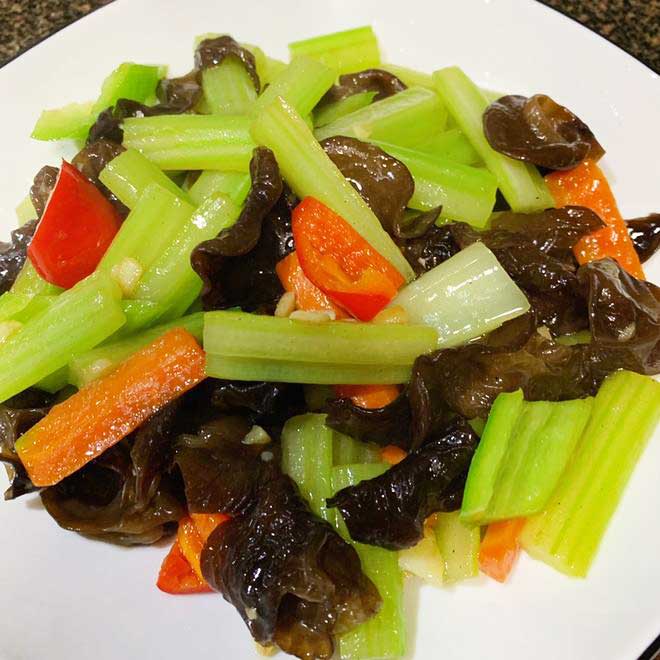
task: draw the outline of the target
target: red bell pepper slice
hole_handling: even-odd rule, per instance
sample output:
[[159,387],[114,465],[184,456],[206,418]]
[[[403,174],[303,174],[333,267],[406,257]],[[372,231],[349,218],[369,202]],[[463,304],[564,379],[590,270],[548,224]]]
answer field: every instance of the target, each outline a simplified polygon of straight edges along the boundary
[[369,321],[393,299],[398,289],[404,282],[404,278],[393,265],[381,255],[346,221],[316,199],[307,196],[293,211],[292,226],[297,255],[305,275],[334,302],[362,321]]
[[121,224],[121,219],[112,205],[103,195],[99,189],[70,164],[63,161],[58,178],[28,250],[28,256],[40,276],[51,283],[68,289],[93,272],[112,241]]

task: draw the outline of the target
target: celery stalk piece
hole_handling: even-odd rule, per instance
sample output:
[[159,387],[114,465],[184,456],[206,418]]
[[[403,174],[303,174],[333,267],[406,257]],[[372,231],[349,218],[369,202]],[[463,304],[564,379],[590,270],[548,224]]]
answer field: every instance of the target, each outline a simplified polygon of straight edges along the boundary
[[282,469],[284,473],[289,475],[298,485],[301,495],[305,498],[316,515],[334,524],[335,510],[326,508],[326,499],[331,497],[334,493],[332,485],[333,451],[333,431],[325,425],[325,414],[307,414],[290,418],[284,426],[281,435]]
[[64,366],[35,384],[34,387],[43,391],[53,394],[58,392],[69,384],[69,376],[68,367]]
[[165,74],[164,67],[143,65],[127,62],[122,64],[109,75],[103,82],[100,96],[93,105],[92,112],[92,122],[99,113],[112,106],[121,98],[128,99],[144,103],[154,96],[158,82]]
[[202,281],[190,264],[190,256],[195,247],[204,241],[214,237],[235,223],[241,210],[228,198],[218,193],[208,198],[192,213],[181,227],[172,241],[162,250],[142,276],[134,294],[135,298],[157,302],[168,309],[174,306],[183,310],[187,309],[202,291]]
[[196,313],[152,328],[135,335],[79,353],[69,361],[68,368],[69,382],[76,387],[81,388],[101,376],[110,372],[135,352],[148,345],[170,330],[178,327],[186,329],[201,342],[203,327],[203,313]]
[[580,344],[585,344],[591,342],[592,338],[590,331],[586,330],[582,330],[577,332],[566,335],[561,336],[556,338],[556,342],[562,345],[569,346]]
[[92,109],[95,103],[88,102],[84,103],[72,103],[57,109],[44,110],[40,115],[31,134],[32,139],[47,141],[69,139],[80,140],[85,139],[91,125]]
[[0,373],[0,401],[4,401],[40,381],[67,364],[72,355],[89,350],[116,331],[126,321],[119,301],[121,293],[118,286],[108,277],[102,274],[94,274],[60,295],[47,313],[38,315],[0,345],[0,363],[9,367]]
[[444,563],[443,579],[445,583],[451,583],[478,576],[479,570],[478,559],[480,544],[480,527],[464,524],[460,519],[458,510],[456,512],[436,514],[437,520],[435,528],[436,541]]
[[138,150],[163,170],[198,170],[211,169],[248,171],[249,163],[255,146],[249,134],[250,119],[246,116],[238,115],[202,115],[184,114],[125,119],[124,126],[124,146]]
[[257,93],[253,81],[244,65],[236,57],[228,57],[216,66],[202,71],[202,89],[211,114],[241,115],[249,113],[257,98]]
[[230,198],[233,203],[237,205],[242,205],[246,198],[251,186],[251,178],[248,173],[228,171],[217,171],[209,170],[201,173],[198,178],[188,191],[190,196],[194,203],[198,205],[213,194],[220,193],[225,195]]
[[258,113],[252,128],[252,135],[257,143],[267,146],[274,152],[282,174],[299,198],[313,196],[341,216],[377,251],[397,268],[408,281],[414,278],[414,273],[402,253],[382,227],[373,212],[322,149],[302,118],[280,98]]
[[375,463],[380,462],[380,450],[378,446],[360,441],[340,433],[334,430],[333,441],[333,462],[334,466],[338,466],[361,463]]
[[127,257],[135,259],[146,272],[189,221],[194,211],[194,207],[159,185],[154,183],[148,185],[116,235],[97,268],[108,271]]
[[532,212],[555,206],[554,202],[538,170],[533,166],[510,158],[493,150],[484,136],[482,124],[482,116],[488,105],[488,101],[480,89],[457,67],[450,67],[434,72],[433,77],[437,90],[453,118],[497,180],[499,187],[508,203],[515,212]]
[[341,100],[326,104],[313,112],[314,127],[321,127],[336,121],[347,115],[363,108],[371,104],[377,92],[361,92],[350,96]]
[[591,413],[593,400],[589,398],[559,402],[524,402],[521,389],[516,392],[500,394],[494,403],[469,471],[462,504],[461,520],[474,524],[483,524],[498,520],[526,517],[539,512],[548,501],[566,466]]
[[313,58],[334,69],[339,74],[360,71],[364,69],[376,67],[380,64],[380,53],[377,38],[371,26],[365,26],[357,28],[310,38],[288,44],[291,59],[305,55]]
[[206,372],[210,377],[251,381],[289,382],[294,383],[328,385],[339,383],[348,384],[400,384],[410,381],[412,366],[392,365],[378,366],[370,365],[337,364],[227,357],[219,354],[207,353]]
[[525,313],[529,308],[529,303],[523,292],[516,285],[499,263],[491,251],[483,243],[478,242],[471,245],[402,288],[389,306],[399,305],[405,309],[411,323],[423,323],[436,328],[438,335],[438,346],[444,348],[459,345],[493,330],[509,320]]
[[124,299],[122,302],[122,308],[126,317],[126,323],[111,339],[113,342],[119,338],[131,335],[139,331],[151,326],[166,312],[166,308],[162,305],[153,301]]
[[404,146],[413,146],[421,142],[430,135],[444,128],[447,116],[447,111],[436,93],[420,87],[413,87],[368,105],[316,130],[315,135],[319,141],[337,135],[353,137],[363,140],[380,140]]
[[430,154],[377,141],[379,147],[405,164],[414,178],[415,188],[413,195],[408,204],[412,208],[420,210],[429,210],[441,205],[441,217],[456,221],[463,221],[480,228],[485,226],[494,208],[497,188],[497,181],[488,171],[452,161],[438,154]]
[[470,142],[458,128],[454,128],[449,130],[437,133],[416,147],[417,150],[436,157],[446,158],[451,161],[468,165],[474,165],[480,163],[480,157]]
[[18,226],[21,226],[28,222],[37,218],[37,213],[29,195],[26,195],[23,199],[17,206],[15,210],[17,218],[17,222]]
[[304,116],[308,115],[332,85],[336,77],[336,72],[319,61],[303,56],[295,58],[265,90],[258,99],[254,109],[256,114],[280,97],[300,115]]
[[[363,572],[370,578],[380,593],[383,603],[380,612],[368,621],[338,638],[340,657],[344,660],[369,660],[398,658],[406,654],[406,629],[403,599],[403,575],[398,562],[398,553],[381,548],[357,543],[351,540],[343,520],[338,522],[338,530],[343,537],[354,546],[361,560]],[[335,492],[364,480],[375,478],[387,470],[389,466],[381,463],[348,465],[334,468],[332,472],[332,485]]]
[[281,60],[267,56],[265,56],[265,59],[263,76],[259,76],[262,83],[262,87],[273,82],[276,78],[288,65],[287,63]]
[[49,310],[58,298],[57,295],[37,294],[31,297],[30,295],[28,304],[22,309],[16,313],[13,319],[23,323],[25,323],[42,314]]
[[444,563],[436,541],[434,531],[425,525],[423,538],[413,546],[399,551],[399,566],[406,573],[419,578],[428,583],[439,587],[443,585],[444,579]]
[[39,275],[28,257],[11,289],[12,292],[17,294],[38,295],[55,295],[61,292],[61,288],[46,281]]
[[594,400],[592,414],[566,470],[543,512],[529,519],[522,532],[521,543],[529,554],[570,575],[584,577],[587,573],[636,464],[660,417],[660,384],[648,377],[625,371],[621,371],[609,376],[604,382]]
[[32,296],[25,294],[19,294],[12,291],[8,291],[0,295],[0,322],[15,319],[17,314],[26,308],[32,299]]
[[100,181],[123,203],[130,209],[133,209],[141,195],[149,184],[155,183],[184,201],[190,202],[189,196],[167,176],[164,172],[138,151],[132,149],[128,149],[108,163],[99,176]]
[[232,311],[213,311],[205,314],[204,347],[207,352],[228,357],[317,363],[386,366],[392,365],[411,366],[416,357],[432,349],[436,342],[436,332],[426,326],[333,322],[317,323]]
[[379,68],[381,68],[391,73],[397,77],[408,87],[423,87],[435,92],[435,85],[431,74],[426,73],[405,67],[392,64],[384,64]]

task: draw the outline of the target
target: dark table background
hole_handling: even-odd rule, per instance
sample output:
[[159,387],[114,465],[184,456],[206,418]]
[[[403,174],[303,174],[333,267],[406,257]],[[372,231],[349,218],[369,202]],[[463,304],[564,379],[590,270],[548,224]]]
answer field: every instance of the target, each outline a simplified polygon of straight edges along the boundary
[[[660,0],[542,0],[547,4],[572,17],[617,44],[656,71],[660,73]],[[97,8],[107,4],[113,0],[0,0],[0,66],[18,54],[54,32]]]

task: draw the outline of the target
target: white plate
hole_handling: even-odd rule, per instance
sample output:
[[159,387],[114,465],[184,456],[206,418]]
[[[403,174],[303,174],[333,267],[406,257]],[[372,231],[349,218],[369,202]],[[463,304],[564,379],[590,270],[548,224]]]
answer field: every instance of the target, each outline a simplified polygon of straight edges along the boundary
[[[608,150],[604,163],[625,218],[657,210],[660,173],[660,84],[657,76],[622,51],[558,13],[532,1],[500,0],[439,1],[331,0],[322,3],[299,0],[216,2],[205,0],[118,0],[32,49],[0,71],[0,228],[4,236],[14,225],[13,211],[41,164],[57,164],[61,147],[29,141],[29,134],[41,108],[94,98],[101,79],[121,61],[169,63],[176,74],[191,68],[193,36],[210,31],[226,32],[260,46],[274,56],[285,57],[289,40],[372,22],[388,61],[429,70],[457,63],[486,88],[522,93],[546,92],[585,119]],[[33,498],[0,504],[0,659],[5,660],[116,660],[121,657],[159,660],[249,658],[255,653],[248,633],[236,612],[217,595],[170,597],[153,586],[166,546],[126,550],[91,541],[59,529]],[[657,512],[660,507],[660,433],[656,433],[633,477],[587,580],[571,580],[524,556],[505,586],[481,578],[444,591],[409,585],[411,657],[450,660],[471,658],[556,660],[629,659],[637,657],[660,631],[660,529]],[[657,258],[647,272],[660,282],[660,263]]]

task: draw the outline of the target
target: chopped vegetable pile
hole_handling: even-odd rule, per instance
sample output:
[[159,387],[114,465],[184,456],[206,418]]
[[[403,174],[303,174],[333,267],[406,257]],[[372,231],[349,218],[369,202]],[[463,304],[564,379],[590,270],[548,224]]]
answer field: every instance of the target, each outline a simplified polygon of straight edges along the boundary
[[171,535],[174,544],[153,577],[162,592],[177,595],[217,592],[234,606],[258,645],[310,660],[337,656],[349,660],[403,657],[410,648],[403,607],[404,579],[411,574],[441,587],[483,574],[505,582],[521,550],[569,575],[586,577],[630,476],[660,417],[660,311],[660,288],[645,278],[642,265],[660,248],[658,213],[625,222],[599,163],[605,151],[585,121],[546,95],[486,94],[457,66],[427,74],[384,63],[370,26],[291,43],[288,64],[223,34],[199,38],[190,73],[169,79],[163,67],[124,62],[104,80],[98,99],[43,112],[31,136],[39,140],[77,140],[79,151],[72,161],[42,168],[18,210],[20,225],[0,248],[0,451],[11,481],[6,500],[36,491],[60,527],[120,545],[151,544]]

